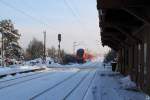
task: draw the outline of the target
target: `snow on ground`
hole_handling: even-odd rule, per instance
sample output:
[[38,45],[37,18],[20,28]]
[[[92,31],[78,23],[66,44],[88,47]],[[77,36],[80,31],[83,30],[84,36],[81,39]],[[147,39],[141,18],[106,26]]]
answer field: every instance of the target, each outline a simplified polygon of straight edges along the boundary
[[[0,91],[0,97],[4,100],[8,100],[10,98],[13,100],[28,100],[30,99],[32,95],[36,95],[38,92],[42,91],[46,88],[48,88],[48,87],[53,85],[58,82],[62,79],[65,78],[71,74],[67,73],[69,74],[65,73],[63,74],[55,74],[51,75],[51,74],[45,77],[34,80],[28,81],[18,85],[10,87]],[[51,82],[48,81],[51,80]],[[15,90],[20,90],[18,91]],[[60,77],[62,78],[59,78]],[[7,94],[8,93],[10,94]]]
[[25,66],[21,66],[9,67],[0,67],[0,76],[4,75],[8,75],[13,73],[17,73],[25,71],[37,69],[42,68],[39,66],[31,66],[23,65]]
[[8,74],[15,73],[16,73],[24,71],[33,70],[34,69],[47,68],[47,66],[50,64],[48,62],[51,61],[52,65],[54,63],[52,59],[48,57],[47,60],[47,63],[46,64],[42,64],[42,62],[41,58],[40,58],[33,60],[25,62],[22,64],[18,64],[17,66],[17,64],[9,66],[10,67],[6,67],[0,66],[0,76],[5,75],[5,74],[10,76],[8,76],[8,77],[12,76]]
[[[106,66],[104,67],[100,59],[102,58],[99,58],[84,64],[80,64],[62,65],[56,63],[48,64],[46,65],[50,65],[50,67],[43,71],[38,72],[34,72],[23,74],[17,74],[13,77],[10,75],[4,78],[0,79],[0,98],[3,100],[9,100],[11,97],[11,100],[30,100],[28,99],[35,100],[147,100],[146,98],[146,94],[139,92],[132,91],[126,89],[130,86],[134,87],[134,83],[131,81],[129,76],[125,77],[124,77],[118,72],[112,72],[110,66]],[[21,66],[20,69],[27,69],[40,67],[37,65],[33,66],[29,65],[25,65],[27,66]],[[0,71],[5,72],[7,69],[8,73],[11,69],[12,68],[8,68],[4,69],[0,70]],[[40,66],[41,68],[41,63]]]
[[101,69],[97,70],[97,75],[94,80],[87,94],[87,95],[84,100],[147,100],[146,97],[147,95],[141,92],[130,91],[125,89],[125,88],[126,87],[122,88],[122,84],[120,84],[120,80],[123,80],[124,83],[126,81],[128,85],[128,87],[131,82],[127,77],[124,78],[123,76],[116,72],[112,72],[109,67],[109,69],[105,68],[104,70],[104,67],[102,71]]
[[[99,57],[92,60],[93,61],[88,61],[85,63],[84,64],[72,63],[64,65],[58,63],[54,63],[54,60],[52,58],[48,57],[47,56],[46,61],[47,59],[46,64],[44,64],[42,63],[42,59],[40,58],[32,60],[25,62],[25,65],[27,65],[31,67],[32,66],[36,66],[34,67],[38,66],[42,66],[43,68],[43,66],[52,67],[78,67],[82,68],[83,66],[83,68],[87,67],[85,68],[92,67],[96,67],[101,66],[102,63],[101,63],[103,59],[103,57]],[[50,62],[52,63],[49,63]]]
[[137,89],[136,85],[137,84],[131,81],[131,77],[129,75],[125,77],[120,79],[120,81],[122,88],[127,89],[134,89],[132,90],[136,89],[135,90]]
[[80,64],[76,63],[72,63],[64,65],[59,64],[57,63],[53,63],[46,66],[51,67],[71,67],[84,68],[96,68],[102,66],[102,62],[100,61],[103,61],[99,58],[100,59],[95,59],[91,61],[87,61],[86,63]]
[[[88,71],[84,71],[86,72],[83,72],[75,76],[71,79],[66,81],[62,84],[61,84],[55,88],[50,91],[47,92],[42,95],[41,95],[35,99],[38,100],[62,100],[67,99],[68,95],[70,97],[69,95],[74,88],[79,84],[77,83],[81,83],[79,82],[84,80],[84,77],[89,77],[87,73],[88,73]],[[71,98],[73,99],[68,99],[71,100],[79,100],[76,98]],[[78,96],[81,96],[82,97],[82,95],[78,93],[77,97]],[[79,87],[76,89],[81,89],[84,87],[79,88]],[[59,91],[62,90],[64,91]],[[79,99],[80,100],[81,98]]]

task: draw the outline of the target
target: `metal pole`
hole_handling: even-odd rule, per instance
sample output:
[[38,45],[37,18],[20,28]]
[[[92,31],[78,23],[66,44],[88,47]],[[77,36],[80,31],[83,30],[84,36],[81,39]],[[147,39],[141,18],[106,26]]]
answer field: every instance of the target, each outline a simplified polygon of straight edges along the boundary
[[44,50],[43,61],[45,64],[46,60],[46,31],[44,31]]
[[73,54],[77,53],[75,52],[76,48],[76,46],[79,46],[81,44],[77,42],[73,42]]
[[75,47],[77,42],[73,42],[73,54],[75,54]]
[[60,64],[61,62],[61,51],[60,46],[61,38],[61,34],[58,34],[58,43],[59,41],[58,48],[58,57]]
[[59,43],[58,48],[58,52],[59,60],[61,58],[60,53],[60,40]]

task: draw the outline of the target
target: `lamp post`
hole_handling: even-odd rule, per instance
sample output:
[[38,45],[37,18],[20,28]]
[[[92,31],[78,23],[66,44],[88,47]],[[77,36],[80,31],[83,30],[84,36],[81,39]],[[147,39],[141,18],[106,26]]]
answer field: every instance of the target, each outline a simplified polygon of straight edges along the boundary
[[59,48],[61,48],[60,44],[61,40],[61,34],[58,34],[58,43],[59,41],[58,48],[58,56],[60,62],[61,60],[61,49]]
[[76,42],[73,42],[73,54],[75,54],[75,50]]
[[73,53],[75,56],[75,52],[76,46],[80,45],[80,43],[74,42],[73,43]]
[[43,59],[43,63],[46,63],[46,31],[43,32],[44,36],[44,43],[43,52],[44,50]]

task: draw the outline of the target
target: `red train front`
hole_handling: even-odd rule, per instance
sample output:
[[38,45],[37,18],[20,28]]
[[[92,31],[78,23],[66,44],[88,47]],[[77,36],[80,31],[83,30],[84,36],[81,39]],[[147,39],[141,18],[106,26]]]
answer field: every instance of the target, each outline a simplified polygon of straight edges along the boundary
[[86,53],[84,49],[78,49],[76,55],[77,64],[78,63],[84,63],[88,60],[90,60],[94,57],[90,54],[88,53]]
[[84,55],[85,53],[84,49],[78,49],[76,55],[77,63],[85,63],[85,59]]

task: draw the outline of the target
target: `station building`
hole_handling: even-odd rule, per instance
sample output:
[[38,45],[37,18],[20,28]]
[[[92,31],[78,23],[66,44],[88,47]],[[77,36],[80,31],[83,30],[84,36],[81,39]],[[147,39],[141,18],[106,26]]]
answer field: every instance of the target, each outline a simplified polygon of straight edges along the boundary
[[150,93],[150,1],[148,0],[97,0],[97,7],[99,14],[99,24],[101,32],[100,33],[101,37],[102,45],[106,45],[113,49],[117,51],[118,55],[118,59],[117,64],[121,73],[125,75],[130,75],[133,81],[136,82],[137,86],[141,89],[149,93]]

